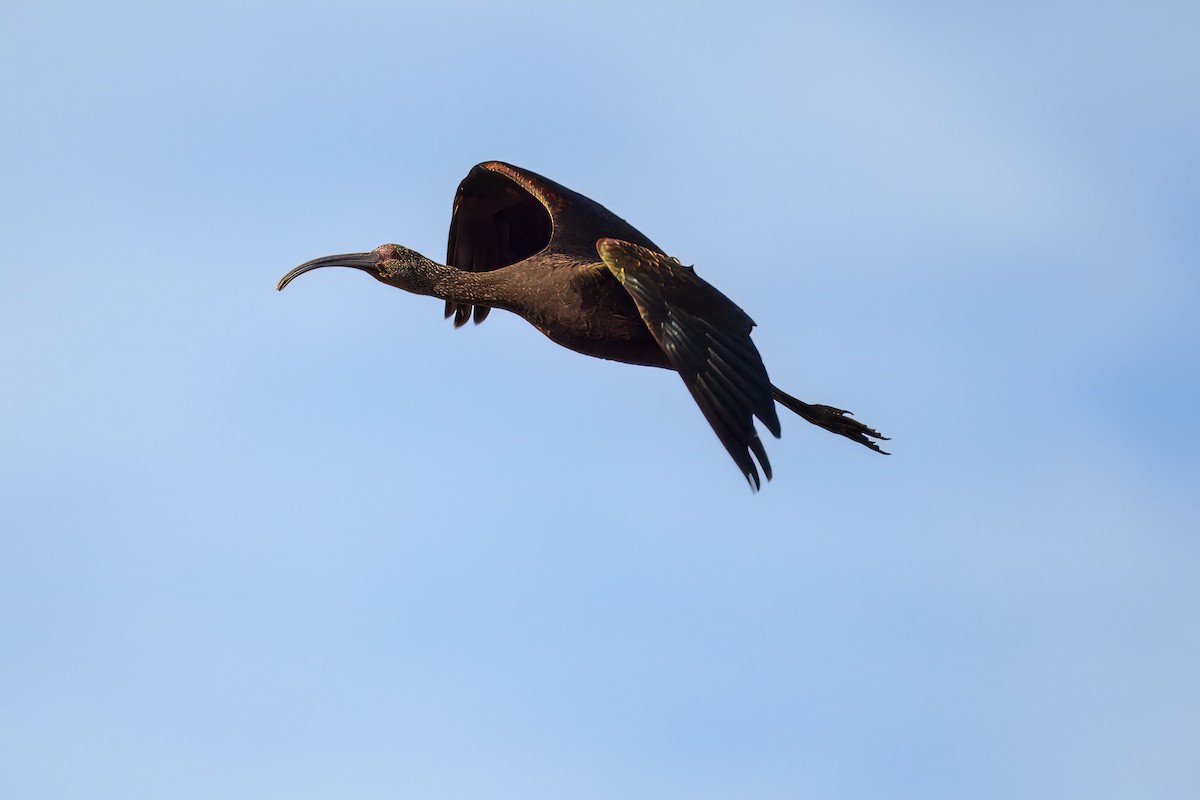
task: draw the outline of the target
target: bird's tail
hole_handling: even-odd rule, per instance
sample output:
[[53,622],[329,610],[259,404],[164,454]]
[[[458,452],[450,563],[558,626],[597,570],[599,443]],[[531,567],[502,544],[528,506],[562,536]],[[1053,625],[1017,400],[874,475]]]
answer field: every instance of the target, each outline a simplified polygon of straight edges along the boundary
[[796,413],[807,421],[831,432],[839,434],[882,454],[886,454],[873,439],[888,441],[889,438],[849,416],[850,412],[829,406],[805,403],[772,385],[772,393],[775,400],[786,408]]

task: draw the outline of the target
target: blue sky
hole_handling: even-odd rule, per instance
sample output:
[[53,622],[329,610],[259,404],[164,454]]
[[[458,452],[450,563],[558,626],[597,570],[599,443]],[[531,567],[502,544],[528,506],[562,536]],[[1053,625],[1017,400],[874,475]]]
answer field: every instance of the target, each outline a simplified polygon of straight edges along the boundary
[[[0,32],[0,231],[5,247],[0,316],[0,791],[5,797],[874,798],[1193,798],[1200,790],[1200,561],[1197,435],[1200,274],[1200,69],[1193,4],[738,4],[723,10],[684,3],[249,3],[102,6],[45,3],[7,10]],[[442,257],[454,187],[476,161],[498,158],[536,170],[607,205],[731,296],[759,322],[755,338],[775,382],[804,399],[847,407],[895,439],[886,460],[787,416],[782,441],[767,441],[776,480],[753,496],[674,375],[586,359],[555,346],[511,315],[454,332],[433,300],[404,295],[348,270],[313,273],[278,295],[274,281],[300,261],[394,241]]]

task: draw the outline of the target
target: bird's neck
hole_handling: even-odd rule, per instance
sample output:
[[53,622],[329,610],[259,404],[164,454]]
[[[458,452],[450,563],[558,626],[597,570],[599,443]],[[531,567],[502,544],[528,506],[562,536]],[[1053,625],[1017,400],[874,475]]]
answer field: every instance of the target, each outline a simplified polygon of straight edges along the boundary
[[505,270],[499,270],[475,273],[438,263],[411,251],[411,257],[388,263],[388,275],[383,277],[384,282],[412,293],[431,296],[461,304],[482,305],[512,310],[514,299],[509,288],[509,276]]

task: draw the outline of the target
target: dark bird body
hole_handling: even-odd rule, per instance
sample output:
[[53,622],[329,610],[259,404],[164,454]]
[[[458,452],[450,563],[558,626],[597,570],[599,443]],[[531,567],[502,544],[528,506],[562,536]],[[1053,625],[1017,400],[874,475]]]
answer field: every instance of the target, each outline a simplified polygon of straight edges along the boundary
[[780,432],[776,401],[817,425],[883,453],[873,439],[887,439],[835,407],[807,404],[773,387],[749,334],[755,323],[738,306],[604,206],[536,174],[501,162],[487,162],[476,166],[457,188],[445,266],[392,243],[369,252],[325,257],[301,264],[279,280],[280,291],[298,274],[327,265],[360,268],[388,285],[445,300],[445,312],[458,328],[472,318],[481,323],[493,307],[520,315],[556,343],[589,356],[677,371],[728,452],[755,489],[761,485],[755,459],[770,480],[770,463],[752,422],[755,416],[777,438]]

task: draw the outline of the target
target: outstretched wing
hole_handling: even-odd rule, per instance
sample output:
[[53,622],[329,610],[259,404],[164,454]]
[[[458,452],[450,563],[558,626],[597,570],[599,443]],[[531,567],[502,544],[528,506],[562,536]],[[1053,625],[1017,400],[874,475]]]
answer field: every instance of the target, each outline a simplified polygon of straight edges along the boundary
[[739,307],[687,267],[669,257],[637,245],[607,237],[597,242],[597,249],[605,265],[631,295],[646,325],[681,377],[723,445],[755,490],[761,485],[754,458],[769,481],[771,470],[767,455],[752,421],[755,415],[774,436],[779,437],[780,429],[770,382],[759,353],[750,338],[753,321]]
[[[448,243],[447,264],[462,270],[476,272],[489,271],[513,264],[539,252],[550,242],[553,226],[551,215],[542,198],[532,193],[513,179],[493,169],[498,162],[489,162],[475,167],[459,185],[455,198]],[[472,317],[472,306],[447,301],[444,316],[455,316],[454,325],[459,328]],[[475,323],[482,322],[490,310],[486,305],[473,308]]]

